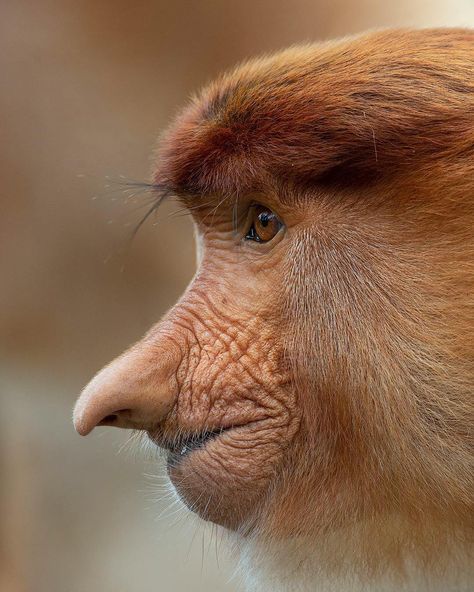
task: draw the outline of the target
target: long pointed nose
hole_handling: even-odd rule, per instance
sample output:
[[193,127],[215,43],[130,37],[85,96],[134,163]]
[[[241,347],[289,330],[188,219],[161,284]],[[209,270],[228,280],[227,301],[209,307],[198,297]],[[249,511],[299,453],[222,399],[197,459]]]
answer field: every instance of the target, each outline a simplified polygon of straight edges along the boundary
[[146,430],[151,429],[163,420],[170,411],[177,396],[176,372],[179,362],[177,348],[170,344],[165,348],[154,347],[149,343],[140,342],[101,370],[84,389],[75,406],[73,417],[75,429],[81,435],[87,435],[95,426],[111,426]]

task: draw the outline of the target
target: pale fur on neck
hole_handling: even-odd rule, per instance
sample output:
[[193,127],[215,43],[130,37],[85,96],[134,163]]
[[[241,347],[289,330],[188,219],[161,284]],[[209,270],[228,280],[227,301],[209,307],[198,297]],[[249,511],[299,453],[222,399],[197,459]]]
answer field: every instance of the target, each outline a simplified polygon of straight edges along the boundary
[[[379,523],[381,549],[376,550],[377,540],[371,541],[368,545],[363,543],[361,537],[368,534],[364,525],[342,529],[330,535],[321,536],[316,540],[302,537],[295,539],[263,544],[253,539],[242,539],[239,544],[240,559],[237,576],[242,581],[247,592],[472,592],[474,583],[474,566],[471,553],[472,549],[465,542],[465,536],[460,533],[439,538],[433,537],[422,552],[414,547],[414,542],[395,519],[392,523],[388,520]],[[373,563],[363,557],[372,544],[377,557]]]

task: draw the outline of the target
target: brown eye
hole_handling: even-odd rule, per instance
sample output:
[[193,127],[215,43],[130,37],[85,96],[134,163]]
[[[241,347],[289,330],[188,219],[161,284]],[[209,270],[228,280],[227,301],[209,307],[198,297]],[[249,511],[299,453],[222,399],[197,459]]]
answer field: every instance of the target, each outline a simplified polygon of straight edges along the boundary
[[278,233],[282,226],[282,224],[276,215],[270,210],[263,206],[257,205],[252,207],[251,212],[251,225],[245,237],[247,240],[251,240],[263,243],[268,242]]

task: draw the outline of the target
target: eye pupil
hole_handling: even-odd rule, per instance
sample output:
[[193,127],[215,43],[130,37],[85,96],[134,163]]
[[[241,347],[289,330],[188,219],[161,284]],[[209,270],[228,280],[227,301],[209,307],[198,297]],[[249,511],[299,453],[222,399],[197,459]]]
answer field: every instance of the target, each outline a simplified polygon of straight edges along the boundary
[[261,213],[258,218],[260,223],[263,227],[266,227],[268,225],[270,218],[270,217],[267,212],[263,212],[265,213]]

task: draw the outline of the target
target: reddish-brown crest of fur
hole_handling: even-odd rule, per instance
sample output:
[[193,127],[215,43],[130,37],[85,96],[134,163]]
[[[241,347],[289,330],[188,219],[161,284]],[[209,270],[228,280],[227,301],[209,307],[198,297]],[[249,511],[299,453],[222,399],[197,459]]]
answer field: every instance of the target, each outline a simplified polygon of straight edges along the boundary
[[268,174],[277,179],[308,183],[330,181],[350,185],[386,176],[401,169],[417,166],[426,159],[469,154],[474,158],[474,32],[467,30],[388,31],[369,34],[356,39],[291,48],[283,52],[246,63],[209,86],[187,107],[161,141],[155,181],[180,194],[227,193],[247,191],[261,186]]

